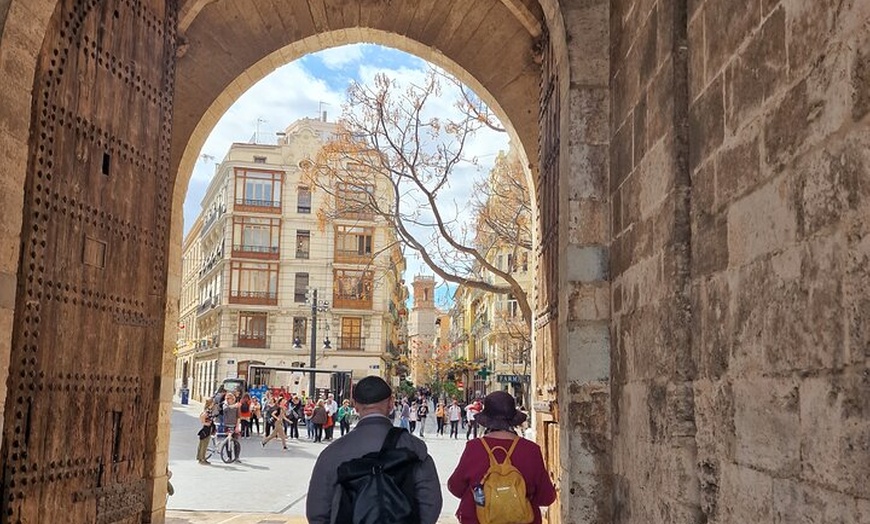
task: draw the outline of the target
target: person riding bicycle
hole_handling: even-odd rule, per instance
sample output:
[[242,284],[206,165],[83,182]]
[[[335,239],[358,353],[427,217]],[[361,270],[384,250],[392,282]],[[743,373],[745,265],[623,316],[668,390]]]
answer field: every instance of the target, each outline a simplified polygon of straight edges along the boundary
[[[240,404],[233,393],[228,392],[225,398],[223,410],[223,425],[230,438],[238,441],[239,434],[238,431],[238,425],[240,417],[239,412]],[[237,453],[233,461],[236,462],[240,462],[239,457],[239,453]],[[240,446],[236,446],[236,450],[240,450]]]

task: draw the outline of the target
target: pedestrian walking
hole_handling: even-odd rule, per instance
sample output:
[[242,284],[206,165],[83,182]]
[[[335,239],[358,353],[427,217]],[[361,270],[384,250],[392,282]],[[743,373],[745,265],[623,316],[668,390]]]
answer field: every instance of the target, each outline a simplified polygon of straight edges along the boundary
[[447,416],[450,423],[450,437],[455,439],[458,438],[459,425],[462,418],[462,409],[456,399],[453,399],[452,405],[447,408]]
[[429,411],[428,401],[424,398],[420,403],[417,409],[417,418],[419,423],[420,429],[419,436],[424,437],[425,424]]
[[250,438],[251,432],[251,427],[252,409],[251,398],[248,393],[244,393],[239,404],[239,415],[241,430],[241,438]]
[[[478,514],[483,511],[498,512],[501,496],[491,500],[485,496],[487,483],[483,479],[494,463],[509,463],[522,475],[529,514],[533,519],[522,521],[537,524],[542,522],[540,507],[552,504],[556,498],[556,491],[550,476],[546,469],[540,447],[535,443],[517,435],[514,429],[525,421],[526,415],[517,410],[514,398],[507,392],[497,391],[490,394],[484,399],[482,411],[475,416],[475,421],[487,429],[483,438],[471,440],[467,443],[457,466],[447,482],[449,491],[460,500],[456,516],[461,524],[475,524],[479,522]],[[499,486],[498,490],[511,491],[515,486]],[[482,506],[474,497],[483,497]]]
[[[353,399],[360,418],[354,429],[343,438],[337,440],[321,452],[313,469],[306,500],[306,516],[310,524],[346,523],[353,521],[345,514],[338,515],[343,508],[338,502],[344,497],[336,495],[345,489],[337,483],[339,466],[349,461],[381,449],[393,425],[388,417],[393,405],[392,393],[389,385],[381,377],[369,376],[359,381],[353,389]],[[433,459],[428,453],[425,443],[416,437],[402,431],[396,444],[397,448],[411,449],[420,461],[414,465],[412,482],[406,483],[414,489],[409,495],[415,511],[413,522],[423,524],[435,524],[441,514],[442,502],[440,483]]]
[[476,400],[466,407],[466,439],[468,440],[471,434],[476,439],[478,436],[478,424],[476,420],[476,417],[481,410],[481,405],[478,400]]
[[199,418],[201,424],[201,428],[198,434],[199,440],[197,450],[197,460],[199,464],[209,464],[206,455],[208,445],[213,429],[213,411],[214,403],[213,399],[207,399]]
[[309,440],[313,440],[315,435],[315,431],[314,424],[312,421],[313,414],[316,406],[313,401],[309,399],[305,406],[303,410],[307,432],[307,436]]
[[286,438],[286,434],[284,428],[284,423],[286,416],[286,411],[284,406],[279,403],[277,398],[272,398],[273,408],[271,411],[272,424],[273,431],[260,442],[264,448],[267,443],[276,438],[281,440],[283,449],[287,451]]
[[314,442],[322,442],[323,436],[323,427],[327,422],[328,415],[324,406],[324,400],[319,400],[315,406],[311,419],[314,429]]
[[251,399],[251,424],[256,427],[257,436],[261,434],[260,421],[262,414],[262,409],[261,405],[257,396],[253,396]]
[[410,415],[411,411],[408,402],[407,398],[403,398],[401,402],[400,413],[400,427],[410,430]]
[[264,426],[264,436],[269,437],[274,427],[274,418],[273,413],[277,405],[277,399],[267,392],[267,396],[264,396],[264,408],[263,412]]
[[410,406],[409,411],[409,431],[412,435],[415,433],[417,422],[417,410],[418,406],[416,401],[413,401]]
[[301,399],[294,393],[291,398],[287,415],[290,421],[289,429],[290,428],[289,438],[299,440],[299,429],[298,427],[300,419],[303,418],[303,408]]
[[339,422],[340,430],[340,436],[343,436],[350,431],[350,421],[353,410],[350,405],[350,401],[346,399],[342,402],[342,406],[338,410],[337,417]]
[[324,424],[324,434],[325,432],[324,440],[331,441],[333,437],[334,429],[336,423],[336,416],[339,408],[338,403],[335,401],[333,393],[329,393],[325,402],[324,400],[324,405],[327,415],[327,420]]
[[217,423],[217,428],[218,432],[224,432],[223,409],[226,395],[226,391],[224,387],[220,386],[213,397],[213,411],[214,419]]
[[436,424],[437,424],[436,434],[443,437],[444,428],[446,423],[446,410],[442,401],[439,401],[435,409]]

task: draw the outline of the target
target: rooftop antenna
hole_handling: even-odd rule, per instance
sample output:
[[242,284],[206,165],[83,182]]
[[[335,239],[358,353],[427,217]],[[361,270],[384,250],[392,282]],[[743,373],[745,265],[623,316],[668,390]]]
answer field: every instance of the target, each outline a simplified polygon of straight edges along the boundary
[[260,117],[258,117],[256,121],[256,125],[255,132],[253,139],[253,143],[255,144],[259,144],[259,135],[260,125],[261,123],[265,123],[268,121]]
[[319,104],[319,108],[318,110],[319,116],[322,122],[327,122],[327,112],[323,110],[323,106],[329,106],[330,104],[326,102],[320,101]]

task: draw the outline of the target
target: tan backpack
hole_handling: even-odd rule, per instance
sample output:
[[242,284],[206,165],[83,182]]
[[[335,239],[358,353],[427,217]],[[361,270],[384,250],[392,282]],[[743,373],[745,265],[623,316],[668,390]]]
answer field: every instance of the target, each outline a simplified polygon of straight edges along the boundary
[[[512,465],[511,456],[519,439],[514,440],[509,449],[505,450],[502,446],[489,447],[484,437],[481,441],[489,457],[490,465],[481,482],[483,495],[483,505],[475,504],[478,521],[482,524],[526,524],[534,522],[534,515],[532,507],[526,495],[526,485],[522,474]],[[503,462],[498,463],[493,454],[493,449],[501,449],[507,453]]]

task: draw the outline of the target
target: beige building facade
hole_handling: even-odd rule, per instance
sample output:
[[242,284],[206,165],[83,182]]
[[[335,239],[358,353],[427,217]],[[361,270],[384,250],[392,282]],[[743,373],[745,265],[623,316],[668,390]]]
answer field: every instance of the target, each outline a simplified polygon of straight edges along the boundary
[[[201,216],[185,240],[182,267],[196,269],[196,276],[182,281],[182,322],[179,327],[178,377],[187,370],[187,383],[194,399],[210,396],[224,378],[245,378],[253,385],[280,386],[307,394],[309,375],[297,372],[282,374],[278,384],[260,384],[277,378],[248,374],[249,364],[279,367],[309,367],[313,343],[317,369],[351,371],[356,380],[368,375],[381,375],[395,352],[399,303],[397,293],[404,262],[397,248],[391,248],[395,238],[385,222],[371,213],[323,218],[327,199],[336,198],[311,183],[303,170],[335,130],[335,125],[322,119],[302,119],[285,128],[276,145],[234,143],[219,165],[203,199]],[[312,341],[312,299],[317,291],[317,341]],[[318,375],[317,387],[329,387],[329,375]],[[188,322],[193,319],[196,327],[188,333]]]

